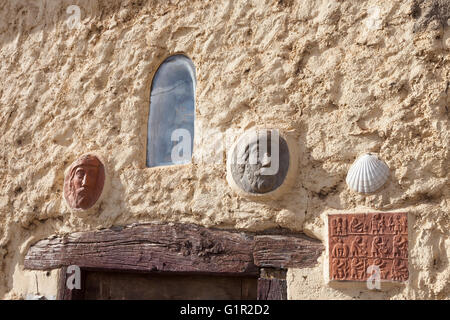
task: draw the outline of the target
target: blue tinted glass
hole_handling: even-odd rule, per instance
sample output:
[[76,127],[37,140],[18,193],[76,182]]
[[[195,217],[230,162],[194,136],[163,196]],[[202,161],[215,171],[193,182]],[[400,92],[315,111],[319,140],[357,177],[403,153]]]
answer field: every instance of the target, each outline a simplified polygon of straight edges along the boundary
[[[185,56],[181,55],[175,55],[168,58],[161,64],[154,77],[151,90],[149,120],[148,119],[147,153],[147,158],[146,165],[149,167],[185,163],[191,162],[194,133],[195,103],[195,68],[191,60]],[[189,132],[190,136],[190,141],[184,141],[184,145],[190,142],[190,147],[184,150],[183,160],[176,158],[172,159],[172,151],[178,144],[183,143],[185,135],[181,138],[176,138],[172,142],[172,135],[176,129],[185,129],[184,132]]]

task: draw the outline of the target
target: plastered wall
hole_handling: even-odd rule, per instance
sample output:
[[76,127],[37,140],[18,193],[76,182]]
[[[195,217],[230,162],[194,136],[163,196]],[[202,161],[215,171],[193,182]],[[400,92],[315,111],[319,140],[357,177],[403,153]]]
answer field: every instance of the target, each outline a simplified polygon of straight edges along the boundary
[[[0,5],[0,297],[19,299],[31,294],[56,295],[56,273],[33,273],[23,270],[23,258],[31,244],[50,235],[103,228],[140,222],[168,221],[253,231],[279,227],[301,231],[326,243],[326,214],[331,212],[408,211],[410,216],[410,279],[406,284],[371,291],[353,284],[332,287],[324,277],[325,251],[315,268],[288,270],[288,298],[293,299],[448,299],[450,295],[449,141],[450,17],[448,0],[376,1],[290,0],[144,1],[8,0]],[[194,164],[157,168],[145,168],[145,155],[151,79],[160,63],[173,53],[184,53],[195,63],[197,76]],[[277,127],[295,136],[299,154],[297,175],[292,186],[279,199],[262,201],[240,196],[228,186],[226,179],[226,152],[216,161],[205,161],[201,155],[211,153],[213,136],[236,135],[255,127]],[[85,215],[71,213],[62,196],[64,172],[75,159],[86,152],[96,152],[104,158],[108,176],[108,185],[99,205]],[[390,168],[391,175],[385,186],[373,195],[360,195],[349,190],[345,182],[347,171],[357,156],[366,151],[376,152]],[[80,8],[80,20],[74,11],[66,11],[71,5]]]

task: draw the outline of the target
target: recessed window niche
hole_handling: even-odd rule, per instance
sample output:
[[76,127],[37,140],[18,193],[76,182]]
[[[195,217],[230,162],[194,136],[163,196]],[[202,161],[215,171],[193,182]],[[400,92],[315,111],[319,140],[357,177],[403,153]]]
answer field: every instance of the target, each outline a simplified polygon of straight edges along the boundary
[[190,163],[192,158],[194,131],[195,109],[195,67],[192,61],[188,57],[178,54],[169,57],[162,63],[156,72],[152,82],[150,102],[150,109],[148,121],[147,146],[147,151],[146,166],[151,167]]

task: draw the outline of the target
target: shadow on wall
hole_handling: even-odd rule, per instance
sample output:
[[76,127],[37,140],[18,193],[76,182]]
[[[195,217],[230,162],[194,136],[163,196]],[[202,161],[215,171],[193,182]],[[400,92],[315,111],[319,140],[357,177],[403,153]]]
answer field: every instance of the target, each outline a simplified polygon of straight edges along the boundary
[[375,300],[384,300],[391,299],[402,291],[405,284],[396,283],[388,282],[380,282],[380,289],[368,289],[368,284],[364,281],[359,283],[353,281],[350,287],[349,283],[334,282],[330,282],[330,287],[333,289],[338,291],[342,294],[350,299]]
[[447,0],[413,0],[411,13],[413,18],[417,20],[412,31],[417,32],[422,31],[429,28],[435,30],[441,28],[445,28],[446,26],[450,26],[449,20],[450,18],[450,2]]

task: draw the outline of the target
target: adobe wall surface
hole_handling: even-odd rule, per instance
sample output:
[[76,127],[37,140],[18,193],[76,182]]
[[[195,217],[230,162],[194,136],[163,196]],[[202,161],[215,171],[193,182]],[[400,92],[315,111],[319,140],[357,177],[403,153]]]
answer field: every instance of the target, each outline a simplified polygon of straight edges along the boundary
[[[23,259],[30,245],[50,235],[152,221],[194,223],[209,227],[232,228],[253,231],[279,227],[300,231],[327,243],[326,217],[328,213],[391,211],[409,212],[410,225],[409,249],[410,277],[408,283],[372,291],[350,284],[335,287],[324,280],[326,251],[313,269],[288,269],[288,299],[450,299],[450,212],[449,149],[450,55],[449,0],[403,1],[263,0],[193,1],[110,1],[8,0],[0,6],[0,298],[19,299],[31,294],[56,295],[55,273],[23,271]],[[299,149],[298,171],[292,187],[276,200],[259,201],[236,194],[226,182],[226,164],[202,161],[198,155],[211,152],[211,135],[231,131],[236,134],[255,127],[277,127],[295,136]],[[197,75],[194,164],[159,168],[145,168],[147,122],[152,76],[161,62],[172,53],[184,53],[194,61]],[[75,159],[86,152],[95,152],[104,158],[108,176],[106,192],[99,206],[84,216],[70,211],[62,196],[64,172]],[[372,195],[361,195],[350,191],[345,182],[347,171],[357,156],[366,151],[376,152],[390,168],[390,178],[381,190]],[[76,4],[81,10],[81,22],[73,28],[66,8]]]

